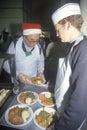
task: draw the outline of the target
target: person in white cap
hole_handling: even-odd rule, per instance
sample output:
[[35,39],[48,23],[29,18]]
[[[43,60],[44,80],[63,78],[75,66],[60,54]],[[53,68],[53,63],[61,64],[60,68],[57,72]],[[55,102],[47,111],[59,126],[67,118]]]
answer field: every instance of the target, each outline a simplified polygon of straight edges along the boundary
[[55,89],[55,94],[54,92],[55,97],[55,101],[59,116],[59,118],[55,123],[55,130],[81,130],[82,126],[87,118],[87,74],[87,39],[85,35],[81,32],[81,28],[83,21],[83,19],[81,13],[80,7],[78,3],[68,3],[64,5],[56,10],[52,15],[52,20],[55,27],[57,38],[58,36],[61,40],[61,41],[70,45],[69,49],[67,51],[67,56],[63,58],[59,58],[59,62],[57,75]]
[[[23,36],[20,37],[17,41],[15,45],[14,46],[14,42],[11,43],[8,49],[7,53],[11,54],[15,54],[16,71],[16,76],[19,81],[25,84],[30,83],[31,81],[30,79],[33,77],[40,77],[44,79],[44,57],[43,52],[42,52],[40,47],[38,46],[38,42],[41,32],[41,26],[40,24],[32,23],[23,23],[22,26],[23,32]],[[4,70],[9,73],[10,73],[9,64],[8,66],[8,61],[6,61],[3,66]]]

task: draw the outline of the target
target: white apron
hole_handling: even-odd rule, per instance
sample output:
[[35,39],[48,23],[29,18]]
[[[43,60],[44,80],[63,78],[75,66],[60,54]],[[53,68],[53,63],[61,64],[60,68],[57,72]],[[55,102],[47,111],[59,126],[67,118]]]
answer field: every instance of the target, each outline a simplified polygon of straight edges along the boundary
[[[15,46],[13,42],[12,41],[12,45],[11,43],[7,53],[11,54],[15,54],[16,71],[16,74],[21,73],[22,73],[31,77],[36,77],[38,73],[43,71],[43,66],[44,68],[43,64],[43,61],[40,61],[43,60],[43,59],[40,60],[40,54],[39,52],[38,45],[35,46],[34,50],[33,50],[31,55],[27,56],[26,55],[22,47],[23,37],[20,37]],[[3,68],[7,71],[6,72],[10,73],[10,70],[9,65],[7,60],[4,64]]]
[[[59,61],[59,66],[58,70],[56,83],[55,88],[55,95],[56,105],[58,110],[60,114],[60,116],[63,112],[66,106],[67,105],[68,105],[69,98],[69,94],[68,90],[70,85],[69,81],[71,73],[72,73],[71,68],[69,61],[70,56],[74,46],[76,46],[78,43],[79,45],[79,43],[83,38],[83,36],[80,36],[79,38],[73,46],[70,51],[69,56],[68,54],[67,59],[65,58],[60,58]],[[67,95],[66,98],[64,97],[66,93],[67,91]],[[63,101],[64,99],[64,103]],[[78,130],[80,130],[79,128]]]
[[38,68],[37,70],[38,67],[38,63],[40,55],[39,53],[38,46],[35,46],[34,50],[33,50],[31,55],[27,56],[26,56],[24,51],[23,50],[21,43],[22,43],[22,39],[19,39],[21,40],[17,42],[20,42],[16,44],[16,52],[15,53],[16,57],[15,61],[16,59],[16,69],[17,73],[22,73],[31,77],[36,77],[38,72]]

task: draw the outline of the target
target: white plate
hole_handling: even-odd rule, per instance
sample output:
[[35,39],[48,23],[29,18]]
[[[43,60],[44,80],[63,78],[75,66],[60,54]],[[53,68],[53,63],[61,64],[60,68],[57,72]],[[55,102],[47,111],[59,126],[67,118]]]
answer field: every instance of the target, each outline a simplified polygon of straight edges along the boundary
[[[5,113],[5,119],[8,124],[13,127],[17,127],[15,128],[20,127],[24,127],[28,125],[30,125],[28,124],[32,121],[33,117],[33,111],[29,106],[23,105],[19,104],[21,105],[18,104],[13,106],[10,107],[10,108],[9,107]],[[16,107],[17,106],[21,108],[26,108],[27,106],[29,113],[29,119],[25,122],[23,124],[17,125],[12,124],[8,119],[8,114],[10,109],[11,110],[11,109]]]
[[[23,91],[25,92],[21,92],[17,97],[17,101],[21,104],[27,105],[31,105],[35,104],[38,100],[38,94],[36,92],[28,91]],[[22,93],[28,93],[29,92],[33,93],[33,94],[35,97],[35,99],[31,102],[28,101],[24,103],[20,101],[20,99],[19,98]],[[29,97],[28,100],[30,99],[31,100],[33,98]]]
[[38,109],[34,112],[33,118],[34,122],[36,125],[38,127],[43,130],[46,130],[46,128],[41,126],[42,125],[39,125],[35,118],[37,114],[38,116],[39,114],[44,108],[47,112],[52,113],[53,113],[53,116],[55,114],[56,110],[54,108],[44,107],[45,108],[42,107]]
[[[42,106],[46,106],[46,107],[53,107],[55,104],[53,103],[54,104],[46,105],[46,104],[42,103],[42,100],[40,99],[40,95],[43,95],[44,96],[44,94],[46,99],[49,98],[51,96],[53,98],[53,94],[49,92],[42,92],[39,94],[39,102]],[[47,95],[48,95],[48,96]],[[46,97],[47,96],[47,97]]]
[[43,83],[44,84],[35,84],[31,83],[31,85],[37,86],[38,88],[38,86],[43,87],[47,87],[47,85]]

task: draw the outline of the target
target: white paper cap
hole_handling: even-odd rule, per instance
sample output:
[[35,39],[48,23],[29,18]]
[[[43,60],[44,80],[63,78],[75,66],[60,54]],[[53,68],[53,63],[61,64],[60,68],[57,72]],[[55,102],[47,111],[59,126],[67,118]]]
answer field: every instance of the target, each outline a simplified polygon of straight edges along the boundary
[[69,3],[67,4],[66,4],[61,7],[55,11],[52,15],[52,20],[54,25],[63,19],[67,17],[72,15],[76,15],[81,14],[81,12],[80,7],[78,3]]

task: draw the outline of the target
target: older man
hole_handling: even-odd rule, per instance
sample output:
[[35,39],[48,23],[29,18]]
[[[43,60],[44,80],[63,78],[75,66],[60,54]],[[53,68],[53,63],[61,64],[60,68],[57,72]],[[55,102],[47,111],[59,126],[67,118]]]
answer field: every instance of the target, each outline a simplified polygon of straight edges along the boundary
[[[23,23],[22,26],[23,32],[23,36],[22,36],[17,40],[16,44],[13,42],[11,43],[9,48],[7,52],[7,53],[11,54],[15,54],[16,71],[16,75],[19,80],[23,83],[25,83],[25,84],[30,82],[29,78],[34,77],[38,77],[36,76],[43,78],[44,78],[44,58],[43,51],[42,53],[40,46],[39,48],[38,42],[41,32],[41,25],[39,24]],[[9,64],[8,66],[8,61],[6,61],[4,65],[4,69],[9,73],[10,73]]]

